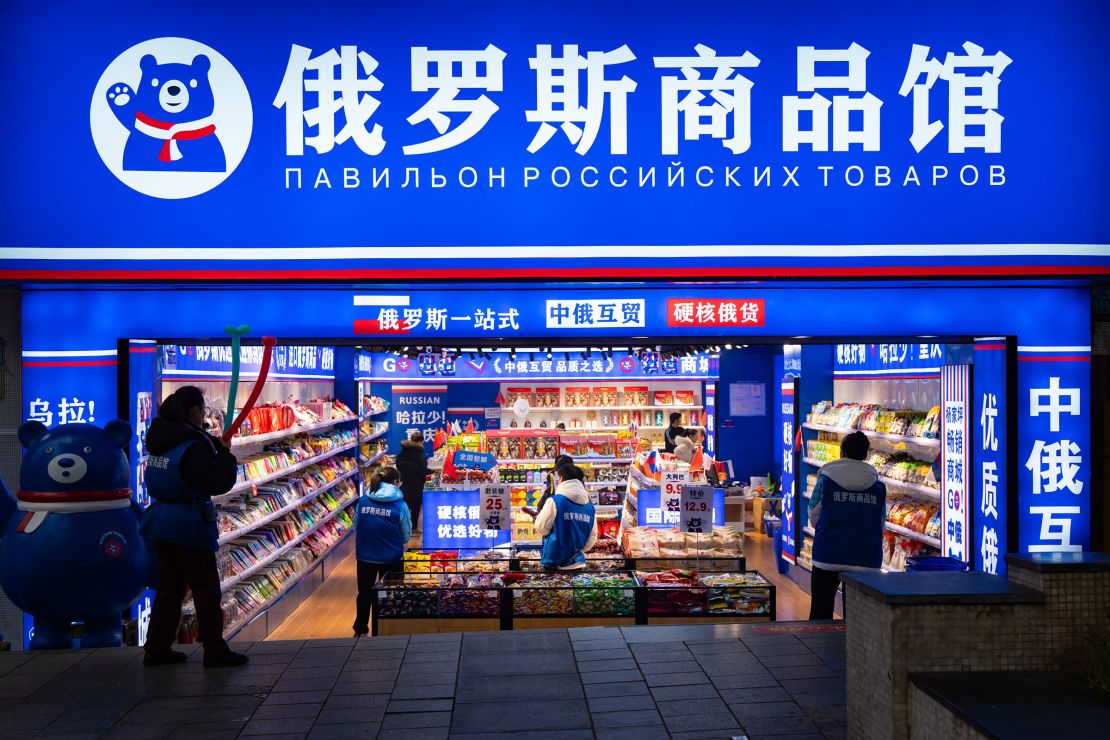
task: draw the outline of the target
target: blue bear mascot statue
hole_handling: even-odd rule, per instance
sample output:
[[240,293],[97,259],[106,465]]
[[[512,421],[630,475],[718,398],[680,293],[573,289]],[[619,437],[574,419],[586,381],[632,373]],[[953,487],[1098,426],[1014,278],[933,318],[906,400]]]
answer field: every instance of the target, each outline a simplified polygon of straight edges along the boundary
[[49,429],[39,422],[27,422],[18,429],[18,438],[27,451],[22,463],[20,485],[13,507],[7,490],[1,493],[8,500],[0,505],[0,522],[4,536],[0,543],[0,586],[19,608],[33,615],[35,624],[31,649],[68,648],[72,643],[72,623],[84,623],[83,647],[120,646],[122,639],[121,613],[138,598],[149,580],[150,560],[139,531],[140,509],[131,499],[128,461],[123,451],[131,437],[130,424],[115,419],[102,428],[89,424],[68,424]]

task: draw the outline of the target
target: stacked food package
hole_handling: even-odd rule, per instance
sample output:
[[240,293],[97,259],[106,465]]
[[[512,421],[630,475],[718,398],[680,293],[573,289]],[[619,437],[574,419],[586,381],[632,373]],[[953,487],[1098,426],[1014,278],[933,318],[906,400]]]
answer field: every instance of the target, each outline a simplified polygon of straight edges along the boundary
[[708,558],[737,557],[743,555],[743,538],[734,528],[725,526],[714,526],[710,534],[683,533],[677,529],[663,529],[634,526],[624,527],[622,533],[624,554],[629,557],[640,558],[683,557],[689,558],[702,557]]
[[928,412],[886,409],[876,404],[842,403],[834,406],[830,401],[823,401],[813,406],[809,419],[812,423],[847,430],[860,430],[930,439],[936,439],[939,435],[939,407],[934,406]]
[[324,435],[284,439],[279,442],[268,445],[260,452],[240,458],[237,473],[237,479],[240,484],[258,480],[274,474],[325,452],[352,444],[355,440],[355,430],[337,430]]

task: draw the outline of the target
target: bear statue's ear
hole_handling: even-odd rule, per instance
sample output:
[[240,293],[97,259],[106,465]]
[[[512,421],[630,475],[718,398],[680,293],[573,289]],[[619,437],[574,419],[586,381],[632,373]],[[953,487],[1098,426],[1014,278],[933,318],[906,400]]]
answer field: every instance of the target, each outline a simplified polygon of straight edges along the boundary
[[140,68],[143,73],[145,79],[146,73],[157,66],[156,58],[150,54],[145,54],[140,60]]
[[39,421],[28,421],[20,426],[17,433],[18,439],[25,448],[30,448],[33,442],[43,434],[47,432],[47,427]]
[[191,64],[192,68],[198,71],[198,72],[206,74],[209,70],[211,66],[211,61],[205,54],[195,56]]
[[111,421],[104,427],[104,431],[113,442],[119,447],[123,448],[128,444],[131,438],[131,427],[129,423],[125,421],[116,419]]

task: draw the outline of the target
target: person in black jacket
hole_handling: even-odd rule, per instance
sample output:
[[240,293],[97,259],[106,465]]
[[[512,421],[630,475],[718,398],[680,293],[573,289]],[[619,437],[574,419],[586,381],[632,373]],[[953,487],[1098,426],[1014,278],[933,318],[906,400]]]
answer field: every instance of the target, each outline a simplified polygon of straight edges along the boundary
[[685,435],[686,430],[681,425],[681,414],[678,412],[671,412],[669,419],[669,426],[664,432],[664,451],[670,453],[674,453],[678,436]]
[[402,441],[400,452],[396,459],[396,465],[401,477],[401,487],[404,499],[410,511],[414,532],[421,532],[421,522],[420,517],[423,493],[428,470],[424,449],[424,435],[420,432],[413,432],[408,440]]
[[223,637],[223,615],[221,607],[221,585],[216,558],[218,539],[215,510],[211,497],[228,492],[236,483],[237,461],[222,440],[203,431],[205,404],[202,392],[194,386],[184,386],[165,399],[145,438],[149,455],[144,477],[153,503],[144,513],[141,532],[153,544],[158,566],[158,582],[145,645],[144,665],[153,666],[184,662],[187,654],[170,649],[177,635],[186,588],[192,591],[205,668],[244,665],[248,657],[231,651]]

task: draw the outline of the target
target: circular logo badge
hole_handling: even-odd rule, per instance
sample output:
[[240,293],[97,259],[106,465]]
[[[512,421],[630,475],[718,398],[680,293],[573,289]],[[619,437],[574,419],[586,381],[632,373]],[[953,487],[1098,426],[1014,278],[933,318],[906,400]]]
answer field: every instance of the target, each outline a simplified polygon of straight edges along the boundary
[[115,538],[109,538],[103,542],[103,553],[110,558],[116,559],[123,553],[123,543],[119,540]]
[[406,372],[410,369],[412,365],[411,361],[406,358],[403,358],[397,361],[396,366],[399,371]]
[[621,370],[626,373],[630,372],[634,369],[635,365],[634,360],[630,357],[625,357],[620,360],[619,365]]
[[232,65],[214,49],[190,39],[167,37],[143,41],[120,54],[106,69],[93,92],[90,111],[90,125],[94,144],[103,162],[118,179],[136,191],[156,198],[175,199],[189,198],[211,190],[225,180],[241,162],[250,140],[253,122],[251,101],[244,81]]

